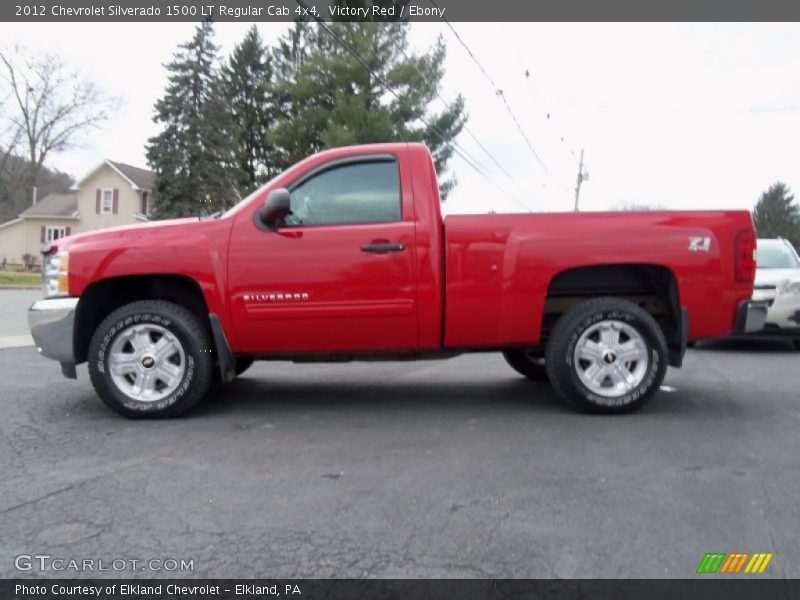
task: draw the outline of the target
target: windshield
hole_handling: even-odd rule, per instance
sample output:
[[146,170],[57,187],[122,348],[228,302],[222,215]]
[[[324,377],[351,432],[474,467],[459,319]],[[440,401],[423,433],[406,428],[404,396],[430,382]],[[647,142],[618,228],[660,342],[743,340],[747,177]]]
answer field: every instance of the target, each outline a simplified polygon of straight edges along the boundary
[[800,268],[800,262],[794,250],[789,244],[782,241],[767,241],[759,240],[757,246],[757,268]]

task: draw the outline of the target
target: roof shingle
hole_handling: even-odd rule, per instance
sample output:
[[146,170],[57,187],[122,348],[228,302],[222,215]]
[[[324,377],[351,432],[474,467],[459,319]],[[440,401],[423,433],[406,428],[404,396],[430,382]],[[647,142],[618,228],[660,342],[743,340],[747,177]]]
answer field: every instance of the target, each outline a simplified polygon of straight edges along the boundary
[[151,171],[122,163],[111,161],[109,160],[108,162],[128,179],[134,183],[139,189],[146,191],[151,191],[153,187],[155,174]]
[[20,217],[38,216],[49,217],[73,217],[78,210],[78,192],[70,191],[68,192],[56,193],[50,194],[40,200],[34,205],[19,213]]

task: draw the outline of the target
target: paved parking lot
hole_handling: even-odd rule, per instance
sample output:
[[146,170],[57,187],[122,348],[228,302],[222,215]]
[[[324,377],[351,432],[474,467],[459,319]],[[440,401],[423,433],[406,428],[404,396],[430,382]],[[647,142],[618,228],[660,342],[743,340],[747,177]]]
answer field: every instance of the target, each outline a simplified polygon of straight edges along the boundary
[[621,417],[587,417],[563,407],[548,386],[526,382],[494,354],[464,356],[448,361],[399,364],[303,365],[260,363],[185,418],[167,421],[129,421],[107,410],[94,395],[83,365],[77,382],[61,379],[57,364],[37,357],[33,348],[0,350],[0,539],[0,577],[16,576],[14,556],[41,553],[69,559],[194,559],[194,576],[350,577],[690,577],[706,552],[775,552],[764,577],[800,577],[800,395],[799,354],[783,343],[726,342],[689,351],[685,369],[669,371],[665,390],[640,413]]
[[32,303],[41,298],[42,294],[40,289],[32,290],[0,289],[0,349],[31,345],[33,342],[27,326],[27,309]]

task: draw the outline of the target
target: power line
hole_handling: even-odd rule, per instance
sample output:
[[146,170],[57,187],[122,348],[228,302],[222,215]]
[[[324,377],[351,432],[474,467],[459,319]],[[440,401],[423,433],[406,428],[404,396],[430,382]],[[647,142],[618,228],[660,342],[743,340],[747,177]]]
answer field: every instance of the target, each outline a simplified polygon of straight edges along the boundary
[[470,135],[478,145],[489,157],[496,165],[506,176],[509,180],[513,181],[512,176],[508,172],[489,151],[481,142],[478,138],[465,124],[464,128],[466,132]]
[[[502,89],[496,83],[455,29],[444,17],[440,17],[442,21],[446,24],[480,70],[490,83],[495,93],[502,101],[507,110],[529,149],[538,163],[549,176],[549,170],[540,157],[521,125],[510,105]],[[434,0],[429,0],[433,7],[440,9]]]
[[[385,89],[393,95],[396,99],[400,100],[399,96],[383,77],[374,72],[372,68],[366,60],[351,46],[319,17],[310,11],[308,12],[326,32],[330,35],[362,65],[370,75],[374,77],[382,84]],[[427,126],[432,129],[444,142],[445,139],[443,133],[435,126],[427,122],[424,118],[420,116],[420,120]],[[478,171],[484,174],[483,169],[475,164],[477,161],[462,156],[468,164]],[[295,0],[299,5],[305,9],[309,8],[303,0]],[[458,145],[454,140],[454,146]]]
[[[512,183],[514,183],[514,179],[502,165],[486,147],[481,142],[477,136],[465,124],[464,129],[475,141],[479,146]],[[515,194],[506,191],[493,181],[489,180],[487,176],[482,173],[480,173],[498,189],[508,196],[518,205],[531,212],[533,210],[526,204],[517,198]],[[401,48],[401,51],[412,66],[415,69],[422,79],[426,79],[424,75],[420,70],[414,61],[413,57],[409,56],[407,52]],[[447,106],[447,102],[436,89],[435,94],[444,105]]]
[[[465,122],[464,129],[467,133],[502,172],[507,178],[513,182],[513,178],[503,166],[495,157],[484,145],[479,139],[469,128]],[[423,81],[425,77],[415,62],[415,58],[409,55],[404,48],[400,48],[401,51],[407,60],[417,72]],[[449,105],[447,101],[436,88],[434,91],[439,100],[446,106]]]
[[[542,100],[547,104],[552,104],[552,100],[539,86],[534,83],[535,78],[529,67],[528,61],[523,58],[523,53],[520,49],[515,40],[515,36],[510,33],[506,38],[511,47],[511,54],[516,60],[518,66],[523,74],[528,93],[530,93],[534,102],[538,102]],[[575,160],[576,156],[576,147],[571,141],[567,143],[564,135],[556,134],[556,138],[560,138],[562,144],[566,144],[563,149],[571,156],[571,162]],[[543,111],[546,117],[546,121],[552,127],[556,120],[552,110],[545,106]],[[551,128],[551,133],[554,133]]]
[[[397,99],[400,100],[401,98],[383,77],[378,73],[374,72],[370,65],[359,55],[357,51],[353,48],[326,23],[318,16],[312,12],[304,0],[295,0],[302,8],[306,9],[313,19],[363,66],[371,76],[375,77],[383,87]],[[533,210],[513,194],[505,190],[485,173],[481,168],[477,166],[463,154],[463,150],[455,139],[453,139],[453,150],[471,167],[496,188],[504,194],[509,196],[514,202],[523,207],[531,213]],[[418,119],[436,133],[442,141],[446,141],[443,133],[436,127],[425,120],[421,115]]]

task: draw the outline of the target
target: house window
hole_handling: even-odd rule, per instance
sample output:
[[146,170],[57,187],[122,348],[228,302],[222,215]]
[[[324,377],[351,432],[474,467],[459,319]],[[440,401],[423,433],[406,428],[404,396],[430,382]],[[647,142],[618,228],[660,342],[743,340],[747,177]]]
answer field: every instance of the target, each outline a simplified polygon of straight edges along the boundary
[[111,214],[113,211],[113,189],[103,189],[101,192],[101,214]]
[[50,242],[65,237],[66,233],[66,228],[63,226],[47,226],[46,229],[45,241]]
[[143,215],[149,215],[149,199],[148,192],[142,192],[141,200],[140,213]]

